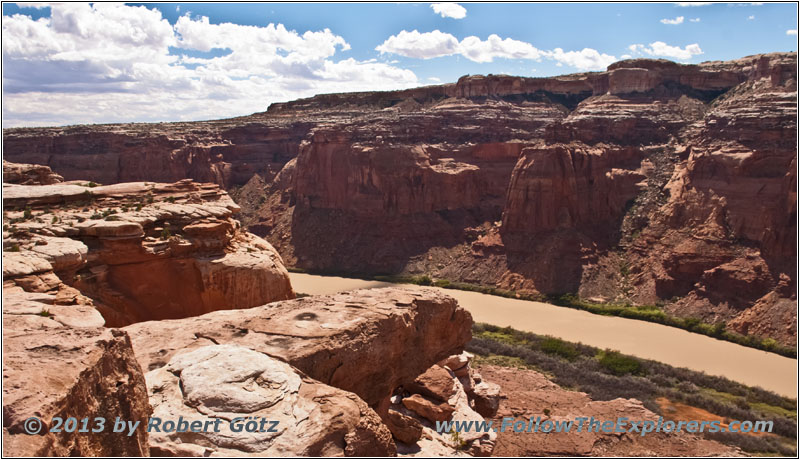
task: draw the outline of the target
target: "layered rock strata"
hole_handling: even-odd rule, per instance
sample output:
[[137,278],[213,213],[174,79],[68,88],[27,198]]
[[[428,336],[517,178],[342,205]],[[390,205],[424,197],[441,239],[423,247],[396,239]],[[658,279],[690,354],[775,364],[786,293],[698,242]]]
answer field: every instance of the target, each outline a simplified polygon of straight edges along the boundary
[[187,317],[220,309],[243,308],[295,297],[280,257],[266,241],[244,231],[233,217],[238,207],[219,186],[185,180],[174,184],[130,183],[91,187],[82,182],[47,185],[4,185],[4,284],[20,286],[23,290],[51,296],[48,305],[79,304],[93,305],[102,315],[107,326],[119,326],[144,320]]
[[[271,106],[267,112],[229,120],[149,125],[113,125],[4,130],[4,154],[9,160],[48,165],[67,179],[85,178],[102,183],[136,180],[172,181],[187,177],[223,185],[243,205],[243,225],[273,244],[290,266],[337,272],[427,274],[433,277],[537,293],[578,292],[582,297],[622,303],[665,304],[668,313],[731,325],[737,331],[769,336],[791,346],[797,331],[787,330],[761,307],[751,312],[757,301],[772,292],[780,298],[769,305],[796,304],[795,272],[796,248],[796,53],[776,53],[688,66],[662,60],[634,59],[611,64],[607,71],[546,78],[527,78],[498,75],[461,77],[457,83],[399,91],[324,95]],[[778,286],[785,275],[788,289]]]

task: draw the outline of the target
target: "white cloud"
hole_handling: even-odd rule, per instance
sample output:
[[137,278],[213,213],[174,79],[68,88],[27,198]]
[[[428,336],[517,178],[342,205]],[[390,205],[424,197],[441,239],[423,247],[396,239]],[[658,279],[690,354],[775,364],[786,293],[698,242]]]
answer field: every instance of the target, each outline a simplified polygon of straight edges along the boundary
[[[213,119],[264,111],[271,102],[284,101],[329,92],[400,89],[417,86],[420,82],[412,71],[385,63],[335,58],[350,47],[345,39],[329,30],[297,32],[277,23],[262,27],[210,23],[207,18],[180,17],[174,27],[157,10],[118,4],[94,3],[51,4],[51,16],[34,20],[23,13],[4,17],[2,26],[3,78],[3,118],[7,126],[110,122]],[[169,51],[178,48],[178,55]]]
[[560,48],[556,48],[547,56],[554,59],[560,64],[565,64],[576,68],[580,70],[605,70],[609,65],[617,60],[614,56],[600,53],[594,49],[586,48],[580,51],[573,51],[565,52]]
[[440,14],[443,18],[463,19],[466,15],[467,12],[466,9],[457,3],[432,3],[430,6],[436,14]]
[[375,49],[383,53],[392,53],[408,57],[423,59],[428,59],[456,54],[460,42],[452,35],[436,30],[429,32],[421,33],[416,30],[409,32],[404,30],[395,35],[391,36]]
[[797,35],[797,29],[791,29],[786,31],[786,35]]
[[701,21],[701,18],[692,18],[688,20],[691,22],[692,22],[696,23]]
[[521,59],[538,61],[544,58],[556,60],[558,64],[565,64],[581,70],[602,70],[615,61],[615,57],[587,48],[580,51],[572,51],[566,52],[559,48],[549,51],[539,49],[529,43],[509,38],[504,39],[493,33],[485,41],[475,36],[469,36],[460,41],[453,35],[436,30],[429,32],[421,33],[416,30],[409,32],[404,30],[395,35],[393,35],[375,49],[383,53],[392,53],[419,59],[429,59],[453,55],[460,55],[474,62],[483,63],[491,62],[495,59]]
[[672,25],[676,25],[680,24],[684,22],[684,18],[683,16],[679,16],[673,19],[661,19],[660,22],[664,24]]
[[713,4],[712,2],[677,2],[676,5],[680,7],[694,7],[705,6]]
[[396,35],[392,35],[382,44],[374,49],[383,53],[393,53],[408,57],[422,59],[428,59],[458,54],[478,63],[491,62],[496,58],[521,59],[538,59],[542,56],[540,51],[528,43],[508,38],[504,39],[494,34],[490,35],[486,41],[474,36],[469,36],[460,41],[453,35],[436,30],[429,32],[421,33],[416,30],[410,32],[403,30]]
[[433,82],[437,82],[435,83],[441,82],[441,79],[437,77],[428,77],[428,79],[426,80]]
[[693,56],[703,54],[703,52],[698,44],[690,44],[683,48],[676,46],[667,45],[666,43],[658,41],[652,43],[648,46],[640,44],[635,44],[628,46],[632,53],[640,55],[645,54],[652,56],[672,58],[682,60],[690,60]]
[[519,59],[526,59],[539,60],[542,54],[539,50],[529,43],[508,38],[504,39],[495,34],[491,34],[485,42],[474,36],[470,36],[463,39],[459,44],[458,49],[460,54],[473,61],[481,63],[486,62],[492,62],[494,58]]
[[623,54],[621,57],[621,59],[631,59],[632,57],[631,55],[627,54]]
[[755,16],[753,15],[751,15],[746,19],[750,20],[754,20],[755,18]]

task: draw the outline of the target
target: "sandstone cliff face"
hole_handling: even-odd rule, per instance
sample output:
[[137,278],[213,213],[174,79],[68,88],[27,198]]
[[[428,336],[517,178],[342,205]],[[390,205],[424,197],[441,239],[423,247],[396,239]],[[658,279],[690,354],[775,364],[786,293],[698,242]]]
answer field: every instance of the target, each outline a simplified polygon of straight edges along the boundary
[[[776,53],[723,62],[683,65],[661,60],[633,59],[612,64],[607,71],[536,79],[495,75],[462,77],[457,83],[401,91],[325,95],[272,106],[266,113],[212,122],[4,130],[5,155],[9,160],[46,164],[68,179],[81,177],[103,183],[127,180],[177,180],[185,177],[215,182],[230,190],[243,205],[242,219],[247,228],[271,242],[290,266],[350,272],[426,273],[436,277],[543,293],[576,292],[583,296],[638,303],[665,302],[672,313],[726,322],[752,307],[755,301],[773,290],[783,273],[794,283],[796,187],[796,53]],[[750,277],[748,267],[762,267],[767,271]],[[742,297],[733,286],[748,285]],[[794,287],[785,299],[794,303]]]
[[[743,82],[716,101],[700,121],[690,126],[682,134],[687,160],[676,167],[672,178],[665,188],[669,195],[665,205],[652,214],[651,221],[629,251],[636,294],[640,301],[650,302],[660,298],[683,297],[667,308],[680,314],[699,316],[711,321],[727,321],[742,314],[760,298],[777,288],[780,278],[786,277],[785,285],[793,287],[796,262],[796,125],[794,119],[797,105],[795,74],[786,73],[783,60],[761,58],[753,71],[755,79]],[[796,343],[796,330],[787,331],[781,321],[768,321],[757,334],[764,336],[773,336],[790,345]],[[784,301],[796,304],[794,288],[783,288]],[[748,328],[736,327],[740,333]]]
[[622,216],[626,202],[636,196],[641,189],[636,185],[646,177],[637,171],[641,163],[641,153],[631,148],[610,148],[601,144],[591,147],[583,145],[550,144],[540,147],[531,147],[524,149],[511,177],[503,219],[502,230],[507,233],[537,233],[569,228],[578,229],[586,228],[591,232],[592,225],[612,224]]
[[27,292],[51,293],[53,304],[92,304],[102,315],[107,326],[118,326],[144,320],[186,317],[220,309],[245,308],[294,297],[283,262],[267,242],[243,231],[232,215],[238,208],[218,186],[196,184],[188,180],[172,184],[130,183],[96,187],[73,184],[40,185],[36,186],[4,185],[4,208],[8,222],[4,229],[4,283],[19,286]]

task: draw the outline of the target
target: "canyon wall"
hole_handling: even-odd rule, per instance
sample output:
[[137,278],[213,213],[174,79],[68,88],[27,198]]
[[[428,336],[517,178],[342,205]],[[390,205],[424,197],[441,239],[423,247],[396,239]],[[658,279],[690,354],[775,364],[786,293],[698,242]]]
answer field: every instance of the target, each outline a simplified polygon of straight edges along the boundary
[[772,53],[731,61],[684,65],[662,60],[633,59],[612,64],[607,71],[546,78],[527,78],[498,75],[461,77],[457,83],[399,91],[324,95],[271,106],[267,112],[240,118],[203,122],[4,129],[4,159],[48,165],[67,180],[80,178],[105,184],[123,181],[174,181],[186,178],[219,183],[242,205],[241,220],[247,229],[271,242],[289,266],[344,273],[406,273],[548,294],[571,292],[602,301],[661,305],[672,314],[728,324],[738,332],[772,337],[786,344],[796,344],[796,330],[782,322],[796,303],[796,64],[796,53]]

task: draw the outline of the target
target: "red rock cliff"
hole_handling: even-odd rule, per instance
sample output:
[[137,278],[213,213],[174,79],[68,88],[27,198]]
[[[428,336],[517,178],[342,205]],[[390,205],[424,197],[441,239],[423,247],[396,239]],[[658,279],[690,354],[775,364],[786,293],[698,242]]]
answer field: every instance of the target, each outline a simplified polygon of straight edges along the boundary
[[[425,273],[437,277],[537,292],[570,292],[622,302],[668,302],[670,312],[724,323],[746,313],[759,298],[773,292],[794,303],[796,185],[796,53],[772,53],[731,61],[684,65],[662,60],[633,59],[612,64],[607,71],[546,78],[527,78],[498,75],[462,77],[457,83],[399,91],[324,95],[271,106],[267,112],[230,120],[150,125],[114,125],[4,130],[4,154],[8,160],[45,164],[68,179],[79,177],[104,183],[126,180],[177,180],[185,177],[215,182],[229,189],[243,207],[243,224],[275,245],[288,264],[307,268],[351,272]],[[779,339],[791,344],[795,339],[781,333]],[[790,287],[778,289],[783,276]],[[746,283],[748,290],[730,289]]]

